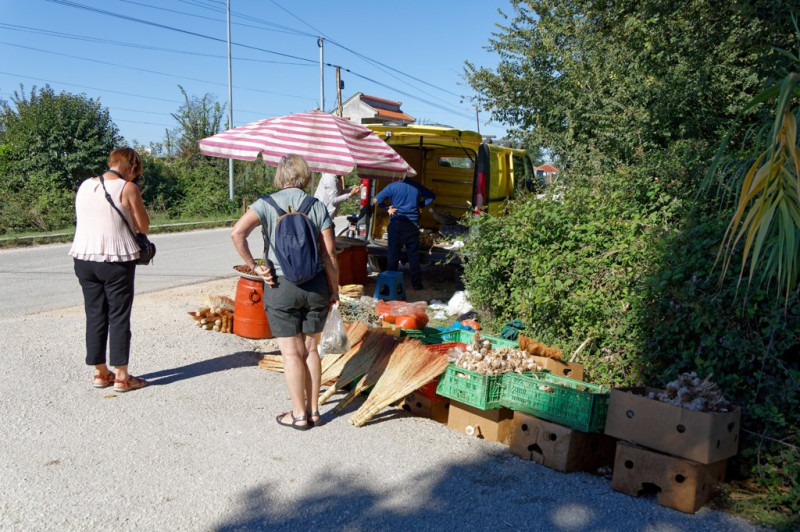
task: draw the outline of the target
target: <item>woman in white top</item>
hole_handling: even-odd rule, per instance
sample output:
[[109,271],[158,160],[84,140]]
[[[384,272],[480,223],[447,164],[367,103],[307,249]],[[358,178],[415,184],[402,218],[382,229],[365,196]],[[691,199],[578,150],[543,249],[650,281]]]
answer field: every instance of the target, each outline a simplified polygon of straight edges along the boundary
[[360,185],[353,186],[349,191],[345,192],[344,186],[343,177],[328,173],[322,173],[320,181],[314,194],[314,196],[325,205],[332,219],[336,216],[340,205],[349,198],[358,194],[361,189]]
[[[125,215],[127,222],[139,232],[146,234],[149,229],[150,221],[144,205],[139,187],[130,183],[142,175],[142,160],[134,149],[123,147],[112,151],[109,157],[107,170],[99,177],[88,178],[79,187],[75,202],[77,223],[74,241],[68,254],[74,258],[74,270],[83,291],[86,320],[86,364],[94,367],[93,387],[104,388],[113,385],[116,392],[125,392],[146,386],[145,380],[129,375],[128,368],[130,345],[130,318],[134,293],[135,262],[139,255],[139,247],[125,222],[107,200],[106,190],[118,209]],[[108,364],[106,358],[106,343],[109,347]],[[109,365],[114,367],[115,372],[110,371]]]

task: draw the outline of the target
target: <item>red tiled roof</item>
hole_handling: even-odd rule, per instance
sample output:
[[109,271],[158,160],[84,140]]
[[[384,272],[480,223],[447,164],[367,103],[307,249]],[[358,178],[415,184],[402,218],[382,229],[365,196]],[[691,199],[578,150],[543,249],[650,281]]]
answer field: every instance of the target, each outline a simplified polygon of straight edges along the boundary
[[361,94],[360,99],[363,100],[370,100],[381,103],[394,106],[399,108],[402,102],[393,101],[385,99],[364,94]]
[[547,173],[558,173],[559,171],[558,169],[553,166],[549,164],[545,164],[543,165],[535,168],[535,170],[540,171]]
[[377,113],[377,117],[386,119],[401,120],[411,122],[415,122],[415,118],[402,112],[398,112],[381,109],[376,109]]

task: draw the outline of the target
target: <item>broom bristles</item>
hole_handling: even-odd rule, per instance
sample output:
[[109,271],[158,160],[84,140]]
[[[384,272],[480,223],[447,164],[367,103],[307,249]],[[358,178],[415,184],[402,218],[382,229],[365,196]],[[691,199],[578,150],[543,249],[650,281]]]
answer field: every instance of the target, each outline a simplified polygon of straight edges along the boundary
[[354,414],[348,422],[352,425],[358,427],[362,426],[378,412],[408,395],[442,374],[447,369],[448,361],[446,353],[433,353],[427,350],[420,341],[407,339],[399,345],[390,358],[387,366],[365,402]]
[[360,348],[350,357],[345,361],[337,379],[320,397],[319,402],[323,404],[338,390],[366,374],[375,358],[391,344],[395,340],[379,331],[374,331],[368,334]]
[[283,372],[283,360],[281,355],[264,354],[258,364],[259,367],[270,371]]
[[[369,330],[369,325],[361,322],[354,322],[346,327],[348,339],[352,347],[362,341],[364,337]],[[283,372],[283,357],[280,355],[275,355],[265,354],[259,362],[258,366],[263,369],[279,372]],[[323,374],[337,361],[344,355],[340,354],[325,355],[321,359],[321,365]],[[326,380],[321,381],[326,383]]]
[[374,385],[380,378],[388,364],[390,358],[394,353],[400,344],[392,342],[389,349],[382,350],[375,358],[364,376],[360,379],[356,385],[337,405],[334,409],[334,413],[338,413],[357,396]]

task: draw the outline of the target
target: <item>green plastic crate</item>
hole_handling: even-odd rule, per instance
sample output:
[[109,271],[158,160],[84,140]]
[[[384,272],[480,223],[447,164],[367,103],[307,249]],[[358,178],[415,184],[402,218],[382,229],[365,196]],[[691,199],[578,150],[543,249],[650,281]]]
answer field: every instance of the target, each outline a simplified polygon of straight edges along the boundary
[[[444,331],[439,331],[440,343],[458,342],[466,344],[470,344],[472,342],[475,332],[462,329],[454,329],[456,330]],[[481,337],[491,343],[493,348],[506,347],[511,347],[518,348],[518,342],[515,340],[510,340],[485,334],[479,331]]]
[[440,330],[427,327],[422,329],[401,329],[401,336],[405,336],[416,339],[427,345],[442,343],[441,332]]
[[454,363],[450,363],[440,378],[436,390],[437,394],[483,410],[489,410],[502,407],[500,400],[503,384],[503,375],[487,375],[458,367]]
[[500,402],[502,406],[519,411],[584,432],[596,432],[604,429],[608,409],[609,389],[601,386],[554,375],[548,373],[541,372],[527,375],[512,373],[505,373]]

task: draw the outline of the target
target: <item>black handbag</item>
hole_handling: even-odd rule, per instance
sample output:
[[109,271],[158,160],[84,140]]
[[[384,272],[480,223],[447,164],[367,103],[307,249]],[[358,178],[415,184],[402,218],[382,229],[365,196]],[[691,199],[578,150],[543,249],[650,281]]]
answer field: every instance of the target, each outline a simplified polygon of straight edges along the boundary
[[105,186],[102,174],[100,174],[99,179],[104,190],[106,199],[123,220],[139,246],[140,250],[140,255],[136,262],[137,265],[147,265],[151,263],[156,253],[156,248],[155,244],[151,242],[145,234],[134,231],[123,214],[115,204],[109,194]]

